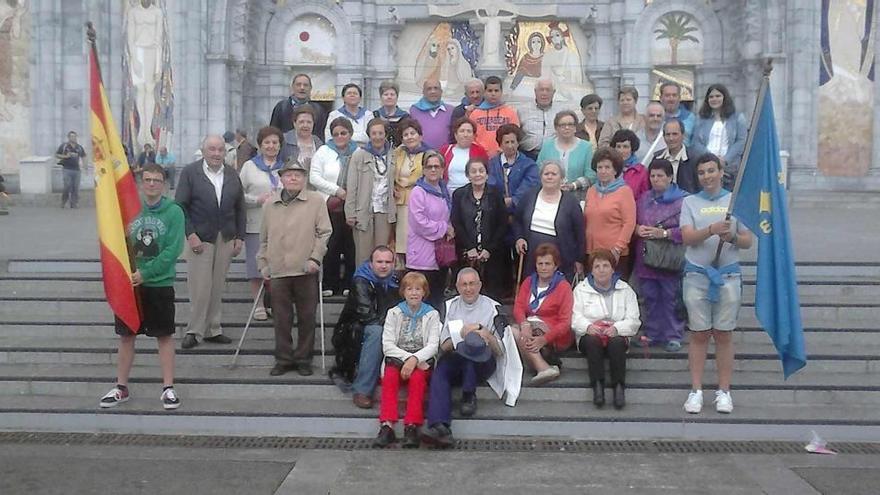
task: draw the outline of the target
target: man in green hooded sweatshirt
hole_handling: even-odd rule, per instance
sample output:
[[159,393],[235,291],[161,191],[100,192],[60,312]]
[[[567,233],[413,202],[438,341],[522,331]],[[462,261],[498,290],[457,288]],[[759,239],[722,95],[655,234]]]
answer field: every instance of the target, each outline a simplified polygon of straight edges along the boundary
[[[174,388],[174,371],[175,295],[173,286],[176,273],[176,262],[183,248],[185,219],[182,209],[173,201],[163,196],[165,185],[165,173],[160,165],[150,164],[143,168],[141,186],[143,201],[141,214],[130,224],[128,237],[134,253],[137,269],[132,275],[132,285],[138,288],[142,313],[141,328],[136,331],[157,338],[159,358],[164,387],[160,399],[165,410],[177,409],[181,403]],[[102,397],[99,404],[101,408],[111,408],[129,400],[128,380],[134,358],[136,333],[117,318],[115,330],[120,339],[118,348],[117,385]]]

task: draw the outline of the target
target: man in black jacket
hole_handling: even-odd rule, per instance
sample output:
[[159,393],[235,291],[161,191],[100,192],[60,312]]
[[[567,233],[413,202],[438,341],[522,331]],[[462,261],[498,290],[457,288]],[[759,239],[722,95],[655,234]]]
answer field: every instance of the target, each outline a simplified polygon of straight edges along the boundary
[[387,246],[378,246],[372,251],[370,259],[359,266],[353,277],[352,287],[334,332],[332,343],[336,352],[336,364],[330,373],[332,378],[345,384],[351,382],[354,403],[357,407],[369,409],[373,403],[372,397],[379,375],[383,356],[382,336],[385,319],[388,310],[400,302],[398,283],[393,273],[394,263],[394,253]]
[[291,83],[291,94],[288,98],[278,101],[271,114],[270,125],[279,129],[284,133],[294,129],[292,118],[295,109],[300,106],[307,105],[311,106],[315,112],[314,124],[312,133],[323,142],[323,135],[326,124],[327,114],[321,105],[316,102],[310,100],[312,85],[311,78],[307,74],[301,73],[294,76]]
[[692,154],[692,150],[685,146],[685,125],[677,118],[668,119],[663,127],[664,138],[667,148],[654,154],[654,158],[662,158],[670,161],[673,166],[673,175],[674,181],[681,189],[693,194],[701,190],[696,170],[696,163],[699,157]]
[[232,258],[238,255],[242,249],[246,223],[246,217],[243,188],[237,172],[231,167],[224,165],[225,145],[223,138],[217,135],[209,135],[203,140],[202,151],[203,159],[189,164],[181,172],[175,199],[184,211],[187,247],[184,251],[188,262],[187,282],[191,305],[187,334],[182,343],[182,348],[189,349],[199,344],[197,336],[214,343],[227,344],[232,341],[223,334],[220,323],[222,294],[225,284],[226,274]]

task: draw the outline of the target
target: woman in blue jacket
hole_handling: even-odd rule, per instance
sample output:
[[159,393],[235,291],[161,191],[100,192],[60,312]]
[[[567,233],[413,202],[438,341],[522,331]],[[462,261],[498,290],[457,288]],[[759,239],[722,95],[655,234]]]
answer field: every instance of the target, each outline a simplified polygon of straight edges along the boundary
[[706,153],[711,153],[719,157],[724,174],[723,187],[731,190],[742,158],[747,132],[747,123],[742,113],[736,112],[734,101],[727,88],[721,84],[711,84],[708,89],[699,112],[699,118],[694,128],[691,146],[696,152],[696,158]]
[[490,159],[488,185],[495,188],[502,193],[508,213],[513,214],[517,206],[528,191],[539,184],[537,163],[518,149],[520,142],[524,136],[522,129],[516,124],[504,124],[496,132],[496,139],[500,148],[498,154]]

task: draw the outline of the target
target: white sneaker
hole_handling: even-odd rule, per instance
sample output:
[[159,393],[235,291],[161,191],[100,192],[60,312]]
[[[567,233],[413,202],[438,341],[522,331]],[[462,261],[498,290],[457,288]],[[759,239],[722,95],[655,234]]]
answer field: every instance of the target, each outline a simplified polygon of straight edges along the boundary
[[687,401],[684,403],[683,408],[685,412],[692,414],[697,414],[701,412],[703,404],[703,398],[701,390],[696,390],[689,393]]
[[329,297],[333,296],[333,291],[331,290],[323,290],[322,292],[322,296],[325,297]]
[[552,381],[556,379],[560,376],[560,371],[558,366],[553,365],[538,373],[531,379],[530,384],[532,386],[538,386],[545,383]]
[[714,399],[716,410],[717,412],[727,414],[731,413],[733,409],[733,404],[731,395],[729,391],[717,390],[715,394],[715,401]]

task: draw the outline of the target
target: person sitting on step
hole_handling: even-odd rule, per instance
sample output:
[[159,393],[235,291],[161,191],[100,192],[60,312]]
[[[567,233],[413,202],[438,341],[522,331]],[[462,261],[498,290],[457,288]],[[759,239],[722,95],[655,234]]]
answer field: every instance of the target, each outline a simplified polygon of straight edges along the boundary
[[385,358],[384,374],[381,385],[380,420],[381,426],[373,446],[385,447],[397,441],[393,426],[398,420],[399,389],[401,381],[408,381],[403,448],[417,448],[419,444],[418,429],[424,422],[423,404],[431,370],[437,354],[441,324],[439,312],[423,301],[429,296],[430,290],[425,276],[417,271],[405,274],[401,282],[400,293],[404,300],[387,312],[382,337],[382,345]]
[[499,303],[480,293],[482,286],[479,274],[475,269],[467,267],[460,270],[457,277],[456,285],[459,295],[446,302],[446,318],[440,337],[442,355],[431,380],[427,418],[429,426],[422,433],[421,438],[425,443],[441,447],[450,447],[453,441],[451,429],[452,387],[460,384],[462,388],[460,412],[463,417],[473,416],[477,411],[476,388],[479,383],[489,378],[496,370],[496,358],[504,355],[504,348],[495,327],[495,318],[498,313]]
[[335,365],[330,371],[330,377],[345,391],[353,391],[353,402],[358,407],[368,409],[373,406],[373,394],[378,380],[383,357],[382,348],[382,333],[388,310],[397,305],[401,300],[398,281],[394,273],[394,252],[385,245],[374,248],[369,258],[356,269],[352,283],[352,289],[347,298],[331,339],[335,350]]

